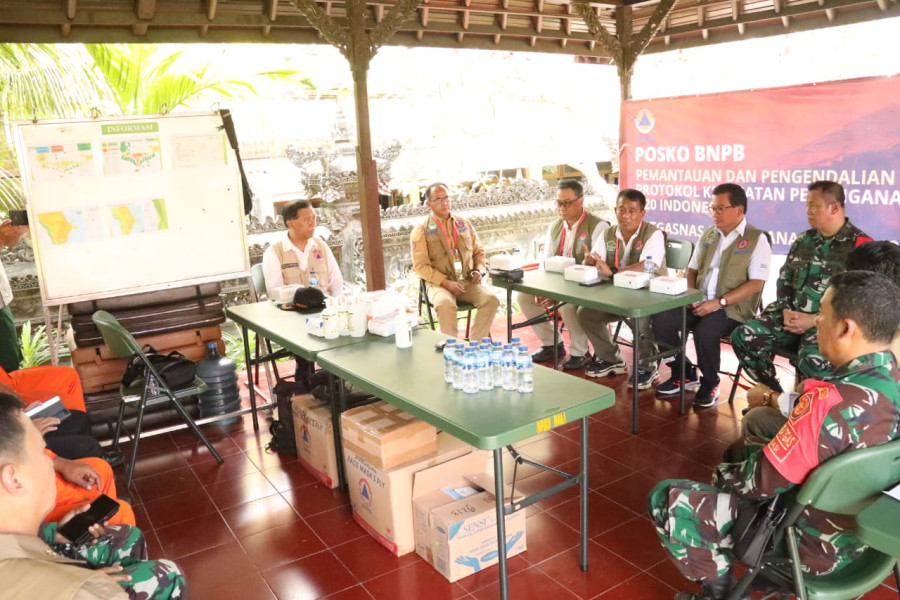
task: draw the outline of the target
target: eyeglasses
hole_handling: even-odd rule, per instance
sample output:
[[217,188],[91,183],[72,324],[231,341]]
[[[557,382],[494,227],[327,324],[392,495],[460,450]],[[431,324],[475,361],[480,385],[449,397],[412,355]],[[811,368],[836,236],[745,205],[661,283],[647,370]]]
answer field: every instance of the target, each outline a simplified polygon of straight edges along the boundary
[[736,208],[735,206],[725,205],[718,206],[714,205],[709,205],[708,210],[711,214],[715,214],[720,215],[727,209]]
[[580,195],[578,198],[572,200],[564,201],[557,201],[556,203],[559,209],[560,208],[568,208],[574,204],[576,202],[582,198]]
[[440,198],[434,198],[430,199],[430,202],[435,203],[439,203],[444,204],[448,203],[452,200],[451,199],[448,195],[444,197]]

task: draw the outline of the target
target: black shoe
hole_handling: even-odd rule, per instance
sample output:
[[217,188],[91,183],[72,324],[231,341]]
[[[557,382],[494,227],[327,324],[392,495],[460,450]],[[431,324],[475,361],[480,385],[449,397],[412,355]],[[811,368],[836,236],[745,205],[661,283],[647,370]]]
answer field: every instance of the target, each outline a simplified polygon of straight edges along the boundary
[[592,359],[590,353],[583,356],[570,356],[562,365],[563,370],[575,370],[584,368],[590,364]]
[[114,450],[107,450],[109,451],[104,451],[102,457],[111,467],[115,467],[122,464],[124,461],[124,454],[122,451]]
[[[554,348],[551,344],[550,346],[542,346],[540,351],[532,355],[532,360],[535,362],[545,362],[554,358]],[[558,350],[558,356],[561,358],[565,356],[566,352],[564,344],[560,344],[557,346]]]
[[[678,368],[672,368],[672,375],[669,379],[658,386],[656,390],[659,395],[673,395],[679,393],[682,386],[677,374]],[[696,391],[700,386],[700,382],[698,381],[696,367],[692,365],[685,368],[685,376],[684,389],[687,391]]]
[[[638,390],[645,390],[650,389],[653,385],[653,383],[659,380],[659,374],[657,369],[653,368],[652,370],[638,369]],[[629,375],[627,387],[632,389],[633,385],[633,378]]]
[[591,377],[603,377],[626,373],[627,369],[626,365],[623,360],[616,363],[609,362],[602,360],[596,360],[585,368],[585,373]]
[[[737,580],[731,571],[712,580],[701,583],[701,591],[697,593],[680,592],[675,596],[674,600],[725,600],[728,596],[730,591],[736,586]],[[740,600],[749,600],[749,594],[741,594]]]
[[693,400],[693,404],[695,408],[708,408],[714,406],[717,402],[719,397],[718,390],[718,386],[712,387],[701,385]]

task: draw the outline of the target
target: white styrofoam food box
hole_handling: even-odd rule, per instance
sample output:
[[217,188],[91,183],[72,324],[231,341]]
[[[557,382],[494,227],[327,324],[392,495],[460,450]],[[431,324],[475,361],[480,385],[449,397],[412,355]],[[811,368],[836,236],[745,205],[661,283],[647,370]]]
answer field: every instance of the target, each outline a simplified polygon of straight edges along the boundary
[[673,295],[677,295],[687,291],[687,278],[679,277],[662,276],[651,279],[649,283],[649,290],[652,292]]
[[629,271],[615,273],[613,280],[615,286],[633,289],[640,289],[648,286],[650,279],[650,274],[645,272]]
[[595,266],[579,265],[574,265],[567,267],[564,271],[564,278],[569,281],[582,282],[597,279],[599,276],[598,270]]
[[272,288],[274,289],[269,290],[270,300],[277,302],[292,302],[296,291],[301,286],[296,284],[291,284]]
[[544,267],[546,271],[550,271],[563,273],[566,268],[575,264],[575,259],[571,257],[558,256],[555,256],[544,259]]
[[524,264],[524,259],[521,253],[517,253],[513,254],[501,254],[495,255],[490,258],[490,266],[492,269],[503,270],[507,271],[521,268]]

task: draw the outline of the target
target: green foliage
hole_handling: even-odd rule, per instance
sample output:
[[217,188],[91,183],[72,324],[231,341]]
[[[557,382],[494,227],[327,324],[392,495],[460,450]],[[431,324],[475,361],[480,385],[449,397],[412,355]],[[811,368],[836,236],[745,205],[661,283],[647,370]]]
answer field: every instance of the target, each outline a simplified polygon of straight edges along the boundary
[[[226,356],[231,359],[236,363],[236,369],[241,370],[245,369],[245,359],[243,339],[239,332],[235,334],[222,330],[222,336],[225,342],[226,352]],[[248,330],[248,338],[251,349],[255,347],[256,334],[253,330]]]
[[[24,206],[23,197],[24,197],[20,179],[14,174],[0,166],[0,218],[5,218],[9,211],[15,209],[20,209]],[[2,159],[0,159],[0,164],[2,164]]]
[[20,340],[23,357],[20,368],[25,368],[49,364],[51,361],[51,357],[49,341],[43,324],[32,331],[32,326],[30,320],[21,327]]

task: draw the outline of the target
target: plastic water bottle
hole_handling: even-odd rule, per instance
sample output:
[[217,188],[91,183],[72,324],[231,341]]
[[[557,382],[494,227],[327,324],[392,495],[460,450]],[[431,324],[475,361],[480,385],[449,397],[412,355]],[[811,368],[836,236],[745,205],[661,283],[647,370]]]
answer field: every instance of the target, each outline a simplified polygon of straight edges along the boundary
[[491,351],[491,359],[492,379],[494,387],[502,387],[502,366],[503,346],[501,342],[495,341],[493,344]]
[[523,345],[519,347],[516,357],[516,373],[517,389],[519,393],[531,393],[534,389],[533,362],[527,347]]
[[470,347],[466,349],[465,355],[463,359],[464,383],[463,392],[473,394],[478,392],[479,388],[477,368],[476,350]]
[[492,343],[490,338],[489,337],[485,337],[481,339],[480,344],[482,345],[486,345],[490,346],[491,344]]
[[514,337],[510,339],[510,344],[512,345],[514,352],[521,344],[520,338],[516,337]]
[[482,344],[479,348],[476,356],[477,360],[477,368],[479,389],[485,391],[493,390],[493,380],[491,364],[491,347],[487,344]]
[[444,379],[446,383],[452,384],[454,371],[454,355],[456,348],[456,339],[448,339],[443,349],[444,369]]
[[309,287],[317,287],[319,284],[319,280],[317,275],[315,269],[311,269],[309,273],[309,277],[308,282]]
[[507,391],[513,391],[517,389],[516,375],[515,356],[512,344],[503,345],[502,366],[501,364],[502,377],[501,387]]
[[643,264],[643,268],[644,272],[649,274],[652,278],[655,273],[657,269],[657,266],[653,260],[651,256],[647,256]]
[[457,390],[464,390],[464,365],[463,365],[465,353],[467,349],[461,340],[455,347],[453,353],[453,368],[452,387]]

